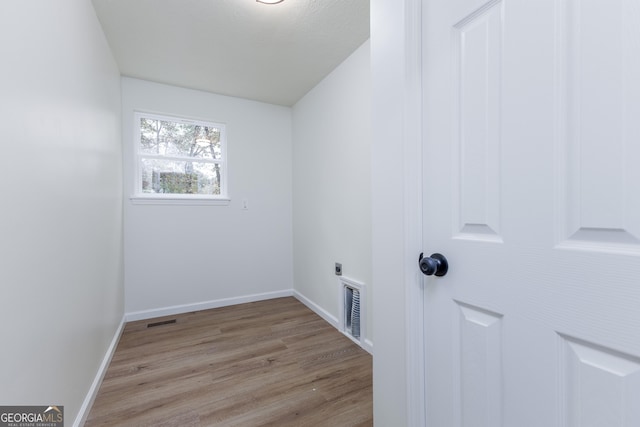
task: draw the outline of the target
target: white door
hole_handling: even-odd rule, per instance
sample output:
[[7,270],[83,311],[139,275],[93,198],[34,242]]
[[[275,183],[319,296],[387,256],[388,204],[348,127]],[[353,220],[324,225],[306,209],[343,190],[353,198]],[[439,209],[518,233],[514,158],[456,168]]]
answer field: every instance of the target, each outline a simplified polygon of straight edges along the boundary
[[430,427],[472,426],[499,427],[591,426],[595,427],[640,426],[640,2],[636,0],[427,0],[423,1],[423,129],[424,141],[423,248],[426,256],[438,251],[449,259],[447,276],[425,276],[426,416]]

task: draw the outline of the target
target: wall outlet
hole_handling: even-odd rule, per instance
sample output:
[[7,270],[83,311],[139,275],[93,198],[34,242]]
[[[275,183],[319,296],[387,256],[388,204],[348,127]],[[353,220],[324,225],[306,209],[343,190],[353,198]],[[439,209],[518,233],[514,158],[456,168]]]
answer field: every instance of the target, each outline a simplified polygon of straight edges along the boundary
[[335,274],[339,276],[343,275],[342,274],[342,264],[336,262],[335,265]]

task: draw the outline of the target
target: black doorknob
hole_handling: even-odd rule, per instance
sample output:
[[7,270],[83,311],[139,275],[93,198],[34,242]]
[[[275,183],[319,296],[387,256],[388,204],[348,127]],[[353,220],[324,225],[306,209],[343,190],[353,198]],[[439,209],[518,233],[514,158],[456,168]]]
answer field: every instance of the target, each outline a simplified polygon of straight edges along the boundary
[[430,257],[424,257],[422,252],[419,257],[419,266],[422,273],[426,275],[433,275],[441,277],[447,274],[448,268],[448,264],[447,260],[444,255],[437,253],[432,254]]

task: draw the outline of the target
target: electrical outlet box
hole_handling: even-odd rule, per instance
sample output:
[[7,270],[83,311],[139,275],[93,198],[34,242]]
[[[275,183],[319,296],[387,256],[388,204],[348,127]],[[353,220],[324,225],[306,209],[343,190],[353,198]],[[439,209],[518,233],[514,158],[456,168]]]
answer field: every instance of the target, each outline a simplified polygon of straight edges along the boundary
[[339,276],[343,275],[342,274],[342,264],[336,262],[335,265],[335,274]]

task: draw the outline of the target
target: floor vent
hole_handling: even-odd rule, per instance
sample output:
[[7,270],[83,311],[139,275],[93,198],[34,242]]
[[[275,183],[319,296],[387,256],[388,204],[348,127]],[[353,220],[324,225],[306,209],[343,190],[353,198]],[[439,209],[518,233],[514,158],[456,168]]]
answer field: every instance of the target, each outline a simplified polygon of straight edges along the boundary
[[155,327],[170,324],[175,324],[177,320],[178,319],[173,319],[169,320],[152,323],[147,324],[147,328]]
[[340,280],[341,310],[341,329],[343,333],[360,344],[364,335],[364,325],[361,319],[363,319],[364,295],[364,285],[347,278],[341,276]]

